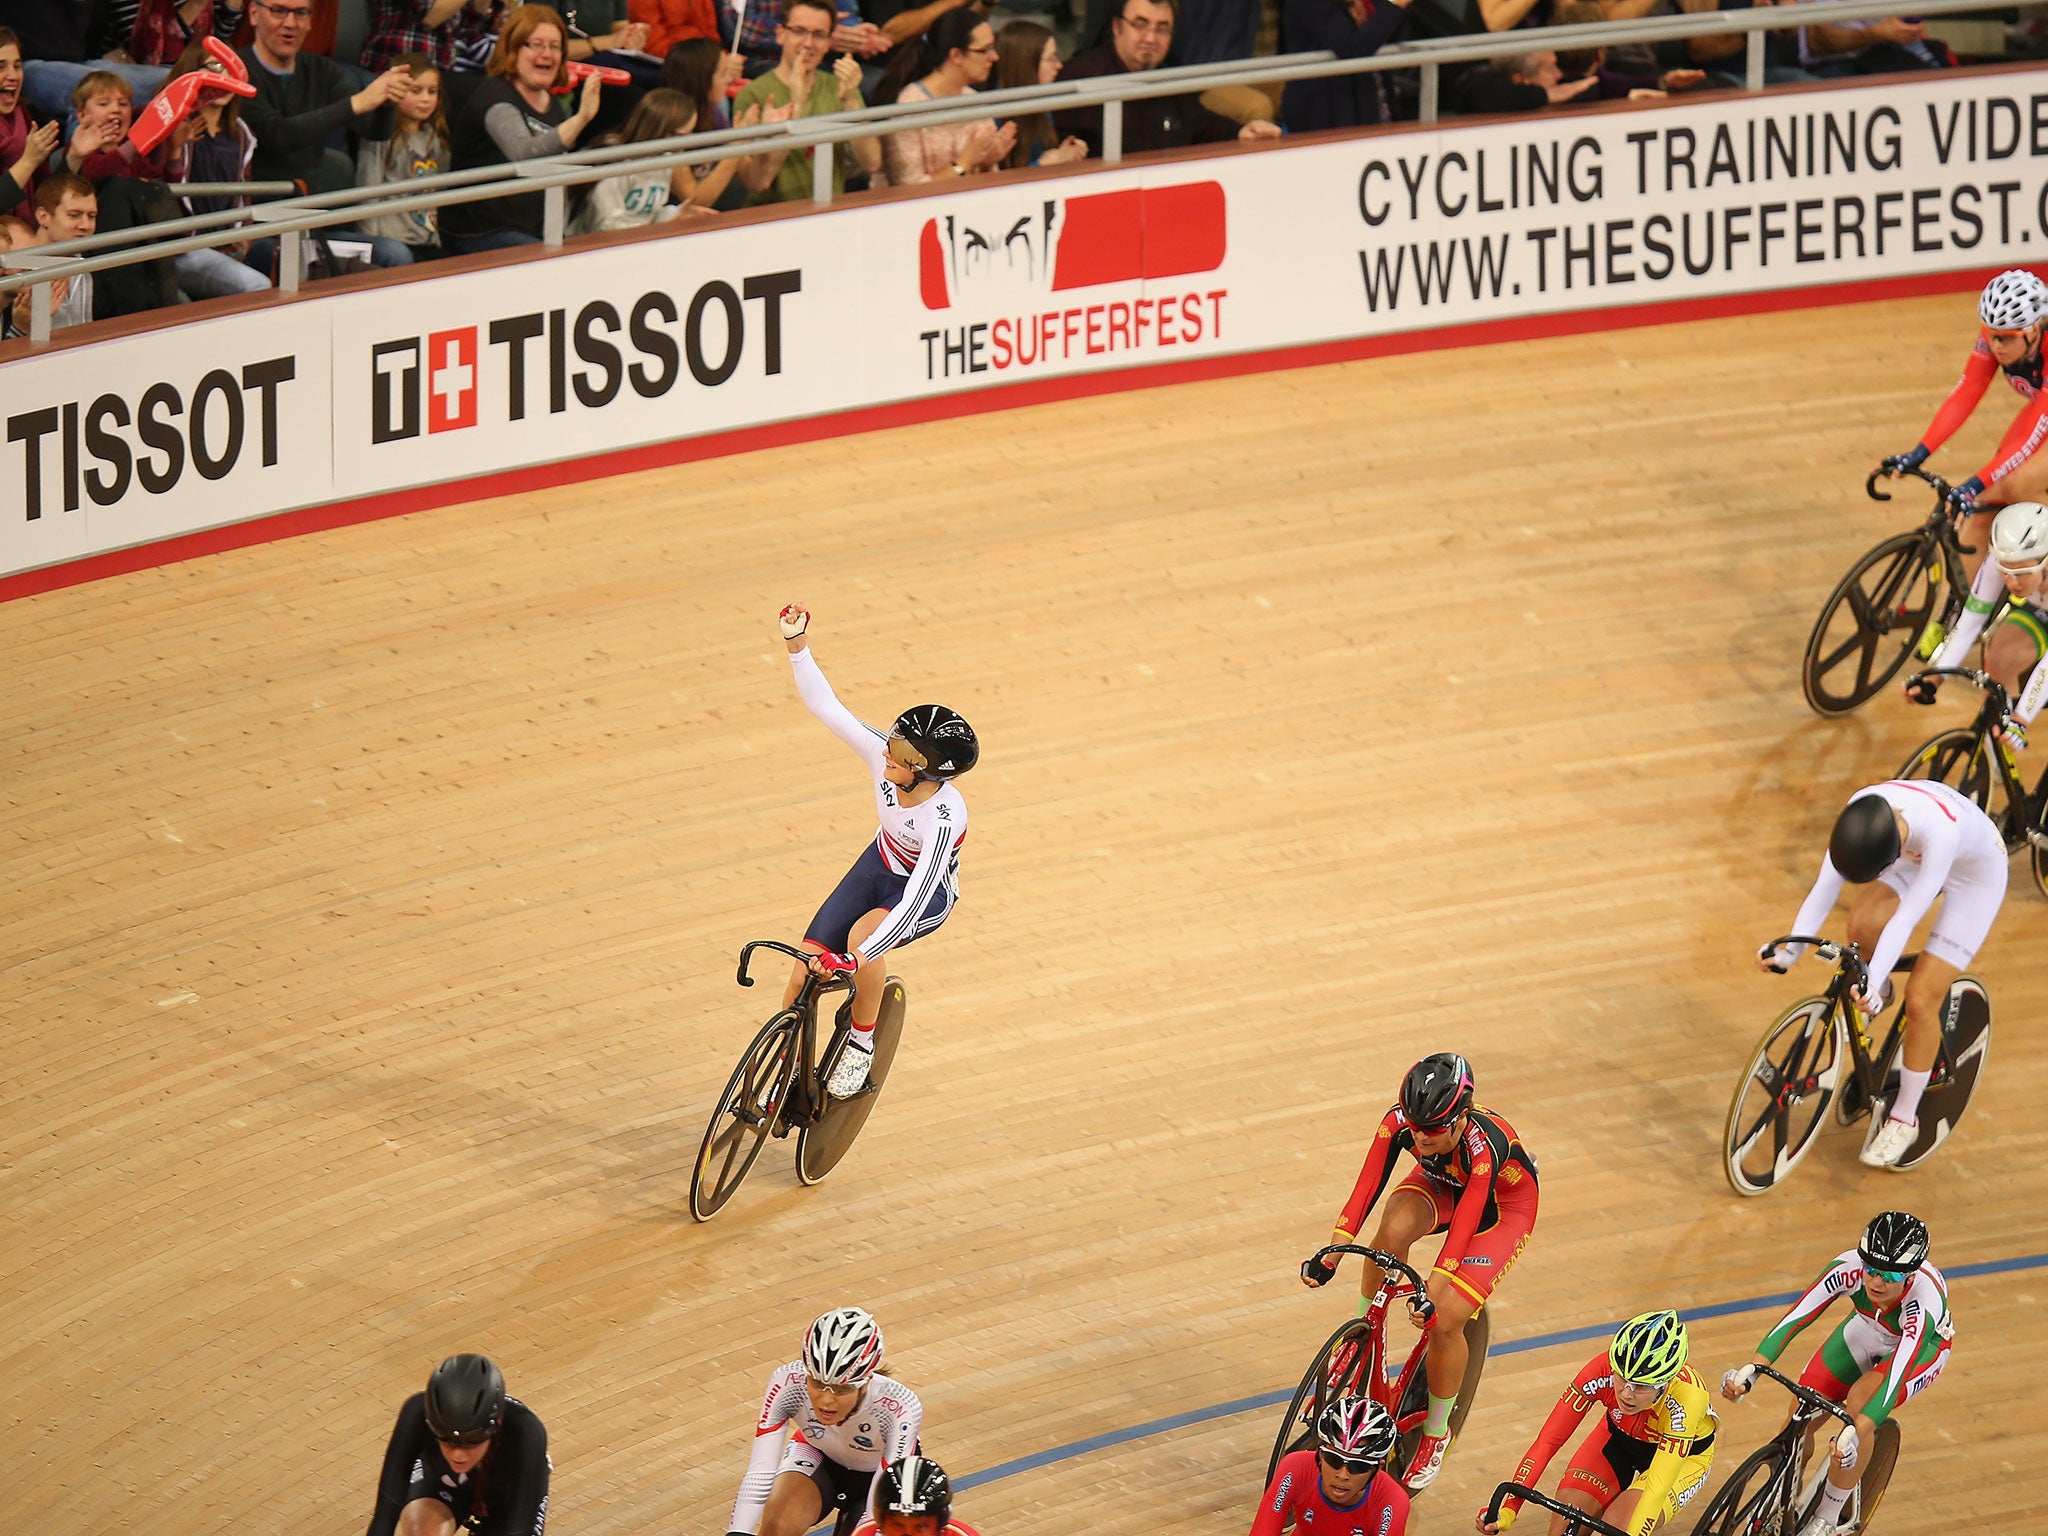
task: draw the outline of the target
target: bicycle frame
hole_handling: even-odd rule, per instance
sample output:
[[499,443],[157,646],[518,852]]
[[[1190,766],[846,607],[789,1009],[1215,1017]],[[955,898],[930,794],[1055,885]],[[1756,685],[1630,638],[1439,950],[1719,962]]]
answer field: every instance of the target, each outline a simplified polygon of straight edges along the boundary
[[1796,1404],[1786,1423],[1774,1438],[1785,1443],[1788,1455],[1778,1479],[1781,1507],[1790,1513],[1797,1504],[1806,1479],[1808,1430],[1824,1417],[1833,1416],[1846,1427],[1853,1428],[1854,1420],[1845,1408],[1770,1366],[1757,1365],[1756,1374],[1775,1380],[1793,1394]]
[[808,969],[811,953],[777,941],[755,940],[742,946],[737,969],[737,983],[744,988],[756,985],[748,970],[755,950],[766,948],[786,955],[806,967],[804,979],[792,1006],[800,1018],[798,1059],[791,1074],[789,1095],[778,1108],[777,1118],[783,1130],[813,1124],[825,1106],[818,1088],[817,1011],[819,1000],[832,992],[852,990],[852,979],[843,975],[827,979]]
[[[1956,520],[1950,513],[1948,503],[1951,487],[1945,480],[1920,468],[1906,473],[1927,483],[1935,491],[1935,503],[1923,525],[1923,534],[1930,536],[1941,550],[1928,573],[1935,582],[1947,581],[1949,595],[1940,612],[1919,639],[1915,650],[1924,659],[1931,657],[1967,599],[1967,583],[1961,580],[1965,556],[1977,553],[1974,547],[1961,545]],[[1887,477],[1879,470],[1866,479],[1866,496],[1873,501],[1890,502],[1894,496],[1878,489],[1878,482]],[[1880,608],[1898,596],[1896,589],[1878,594]]]
[[[1331,1255],[1356,1254],[1381,1268],[1381,1281],[1364,1314],[1367,1343],[1363,1364],[1367,1393],[1395,1416],[1397,1430],[1404,1433],[1422,1421],[1423,1413],[1400,1416],[1399,1403],[1425,1354],[1430,1334],[1427,1326],[1421,1331],[1399,1375],[1389,1381],[1385,1369],[1385,1321],[1393,1299],[1412,1294],[1426,1325],[1434,1319],[1435,1308],[1417,1271],[1395,1256],[1358,1244],[1325,1246],[1314,1257],[1314,1262],[1325,1262]],[[1355,1385],[1360,1379],[1357,1358],[1342,1361],[1332,1360],[1327,1383],[1333,1387],[1347,1378]]]
[[[1869,1020],[1848,997],[1849,988],[1868,984],[1868,972],[1854,943],[1843,944],[1809,935],[1786,935],[1772,941],[1771,948],[1794,944],[1811,946],[1820,958],[1837,963],[1836,972],[1822,996],[1828,1005],[1827,1024],[1831,1029],[1838,1017],[1844,1020],[1851,1053],[1850,1075],[1862,1102],[1854,1106],[1858,1111],[1868,1106],[1881,1090],[1904,1037],[1904,1010],[1902,997],[1881,1049],[1873,1051]],[[1787,1079],[1774,1093],[1774,1103],[1781,1114],[1788,1101],[1788,1091],[1796,1086],[1801,1098],[1819,1085],[1816,1074]],[[1892,968],[1892,974],[1910,971],[1918,955],[1902,955]],[[1839,1101],[1843,1090],[1839,1086],[1835,1091]]]
[[1977,738],[1980,752],[1988,746],[2006,801],[1998,823],[2009,852],[2028,844],[2038,808],[2037,798],[2048,783],[2048,766],[2031,791],[2024,786],[2015,749],[1997,735],[2011,709],[2011,698],[2004,686],[1981,669],[1949,667],[1928,669],[1916,674],[1911,681],[1946,676],[1966,678],[1985,693],[1977,718],[1967,729]]

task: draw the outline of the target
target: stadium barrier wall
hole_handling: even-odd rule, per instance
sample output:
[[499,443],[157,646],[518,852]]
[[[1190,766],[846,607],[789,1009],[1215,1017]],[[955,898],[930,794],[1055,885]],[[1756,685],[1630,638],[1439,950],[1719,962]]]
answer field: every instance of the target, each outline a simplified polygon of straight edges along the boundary
[[628,242],[294,302],[23,356],[2,366],[7,438],[0,446],[0,597],[358,517],[290,517],[290,510],[349,504],[380,516],[505,486],[505,472],[559,464],[550,481],[616,471],[621,450],[689,440],[704,454],[804,437],[889,403],[920,402],[923,415],[959,413],[991,387],[1036,381],[1054,394],[1146,385],[1178,361],[1238,372],[1314,355],[1313,349],[1486,323],[1610,315],[1619,307],[1828,301],[1844,292],[1929,291],[2048,252],[2048,93],[2035,72],[1959,74],[1389,132],[836,207],[814,214]]

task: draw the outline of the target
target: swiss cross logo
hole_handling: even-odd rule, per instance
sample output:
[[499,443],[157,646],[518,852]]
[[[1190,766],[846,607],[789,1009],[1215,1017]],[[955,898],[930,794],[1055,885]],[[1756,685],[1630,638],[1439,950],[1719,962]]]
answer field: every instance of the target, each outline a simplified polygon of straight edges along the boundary
[[431,333],[427,339],[427,429],[430,434],[477,425],[478,417],[478,334],[475,327]]

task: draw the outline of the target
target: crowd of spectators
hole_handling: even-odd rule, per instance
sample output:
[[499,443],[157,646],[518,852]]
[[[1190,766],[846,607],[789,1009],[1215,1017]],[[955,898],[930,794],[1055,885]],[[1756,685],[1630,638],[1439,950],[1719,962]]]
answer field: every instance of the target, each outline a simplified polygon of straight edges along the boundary
[[[0,224],[11,249],[241,205],[285,185],[316,192],[399,183],[453,169],[511,164],[593,143],[625,143],[1011,87],[1319,49],[1356,59],[1405,38],[1643,17],[1791,0],[1029,0],[1080,7],[1078,47],[1062,61],[1059,34],[1040,19],[991,15],[991,0],[577,0],[562,7],[522,0],[7,0],[0,12]],[[1450,110],[1503,114],[1741,83],[1743,37],[1733,34],[1563,54],[1535,47],[1446,79]],[[1415,115],[1415,77],[1393,71],[1134,100],[1123,107],[1125,153],[1380,123]],[[1099,107],[889,131],[836,146],[833,189],[923,183],[1099,157],[1104,143]],[[604,231],[813,195],[811,154],[780,151],[708,158],[669,173],[617,175],[573,194],[571,233]],[[544,196],[531,192],[373,217],[303,244],[314,275],[345,268],[335,250],[383,268],[540,241]],[[125,276],[72,282],[54,308],[64,325],[179,301],[255,292],[276,283],[279,240],[258,237]],[[1956,61],[1919,21],[1830,22],[1768,33],[1767,83],[1945,67]],[[8,335],[22,329],[24,308],[0,311]],[[173,197],[182,182],[215,190]]]

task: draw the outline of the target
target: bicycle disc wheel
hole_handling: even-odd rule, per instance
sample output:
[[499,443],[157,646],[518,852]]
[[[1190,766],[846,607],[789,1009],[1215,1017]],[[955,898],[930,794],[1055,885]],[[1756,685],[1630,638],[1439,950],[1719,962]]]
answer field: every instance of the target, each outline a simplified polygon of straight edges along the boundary
[[1346,1385],[1354,1385],[1358,1366],[1367,1356],[1365,1345],[1368,1330],[1363,1319],[1354,1319],[1339,1326],[1326,1340],[1303,1375],[1289,1403],[1270,1455],[1265,1482],[1270,1485],[1282,1458],[1293,1451],[1306,1448],[1314,1442],[1314,1422],[1331,1395],[1329,1390],[1333,1376]]
[[1847,572],[1828,597],[1810,635],[1802,662],[1802,689],[1807,702],[1820,715],[1832,717],[1848,713],[1879,692],[1904,665],[1936,610],[1942,582],[1934,550],[1921,530],[1896,533],[1864,554]]
[[[816,1121],[800,1130],[795,1163],[799,1179],[804,1185],[814,1185],[823,1180],[846,1154],[871,1113],[889,1073],[902,1031],[906,1007],[906,991],[898,978],[888,977],[874,1035],[874,1052],[867,1088],[849,1100],[831,1100]],[[828,1078],[837,1052],[828,1048],[821,1073]],[[833,1046],[841,1046],[842,1031],[834,1036]]]
[[1790,1452],[1782,1442],[1776,1440],[1759,1449],[1743,1462],[1705,1508],[1692,1536],[1759,1536],[1768,1531],[1790,1536],[1789,1509],[1779,1507],[1789,1502],[1779,1484]]
[[1873,1446],[1852,1498],[1850,1512],[1854,1521],[1846,1529],[1858,1532],[1868,1530],[1888,1484],[1899,1455],[1901,1434],[1896,1421],[1888,1419],[1877,1426]]
[[1999,779],[1984,739],[1971,730],[1959,728],[1941,732],[1914,750],[1893,777],[1943,782],[1961,793],[1995,818],[1998,813],[1992,810],[1993,793],[1999,786]]
[[[2029,836],[2029,861],[2037,891],[2048,897],[2048,848],[2034,842]],[[2032,834],[2048,836],[2048,795],[2041,795],[2039,809],[2029,830]]]
[[797,1016],[793,1011],[776,1015],[758,1033],[735,1068],[708,1123],[693,1173],[690,1194],[691,1213],[696,1221],[706,1222],[722,1208],[750,1172],[772,1127],[795,1069]]
[[1933,1154],[1952,1132],[1967,1108],[1988,1058],[1992,1021],[1988,994],[1977,977],[1965,975],[1952,984],[1944,1003],[1943,1042],[1918,1112],[1919,1135],[1893,1167],[1902,1170],[1913,1168]]
[[1724,1167],[1733,1188],[1747,1197],[1765,1193],[1794,1168],[1814,1142],[1847,1069],[1848,1053],[1842,1025],[1830,1016],[1830,1003],[1822,996],[1799,1001],[1764,1033],[1735,1090],[1724,1130]]
[[[1484,1307],[1465,1324],[1464,1334],[1468,1349],[1468,1357],[1457,1400],[1449,1422],[1450,1443],[1454,1445],[1472,1405],[1486,1362],[1486,1352],[1490,1338],[1490,1323]],[[1418,1367],[1414,1378],[1403,1383],[1396,1415],[1398,1422],[1427,1412],[1428,1394],[1425,1370]],[[1419,1422],[1399,1436],[1394,1464],[1397,1469],[1404,1469],[1411,1463],[1422,1434],[1422,1426]]]

